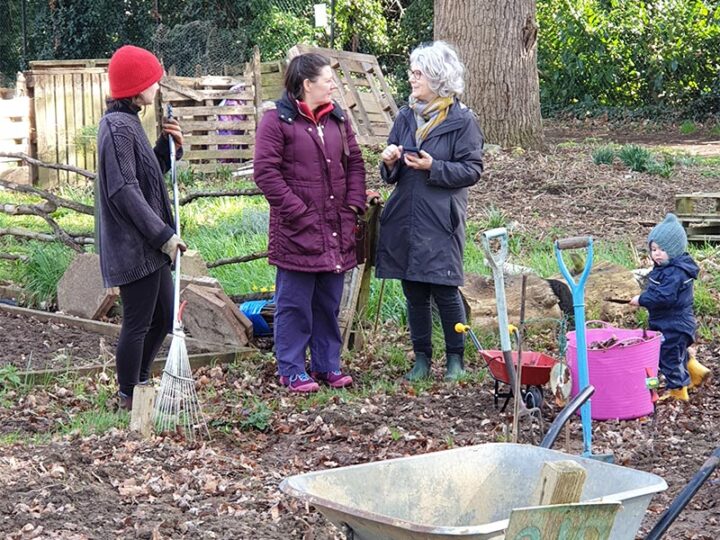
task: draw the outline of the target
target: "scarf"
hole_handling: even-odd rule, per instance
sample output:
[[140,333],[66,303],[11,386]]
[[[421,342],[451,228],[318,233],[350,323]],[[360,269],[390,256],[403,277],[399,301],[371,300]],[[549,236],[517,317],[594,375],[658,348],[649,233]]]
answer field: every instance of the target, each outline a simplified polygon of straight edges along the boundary
[[439,96],[427,103],[423,103],[415,101],[410,103],[410,107],[424,122],[416,129],[416,141],[419,146],[424,141],[430,132],[447,118],[449,107],[454,103],[454,96],[443,97]]

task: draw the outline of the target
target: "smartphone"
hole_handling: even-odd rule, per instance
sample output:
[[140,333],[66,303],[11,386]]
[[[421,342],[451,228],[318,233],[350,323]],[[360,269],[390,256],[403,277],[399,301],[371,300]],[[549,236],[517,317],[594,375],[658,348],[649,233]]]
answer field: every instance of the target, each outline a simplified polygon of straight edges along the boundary
[[410,146],[405,146],[407,147],[403,147],[403,152],[406,153],[414,154],[419,155],[420,150],[416,147]]

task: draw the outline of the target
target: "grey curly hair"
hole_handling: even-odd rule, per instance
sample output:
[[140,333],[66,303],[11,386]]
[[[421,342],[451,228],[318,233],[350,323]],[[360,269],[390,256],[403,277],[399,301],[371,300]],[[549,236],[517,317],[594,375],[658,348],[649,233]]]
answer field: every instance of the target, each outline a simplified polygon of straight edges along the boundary
[[465,86],[464,79],[465,68],[461,62],[455,49],[445,41],[436,41],[429,44],[424,44],[413,50],[410,56],[410,64],[417,67],[427,78],[430,89],[436,94],[443,97],[454,95],[458,96],[462,94]]

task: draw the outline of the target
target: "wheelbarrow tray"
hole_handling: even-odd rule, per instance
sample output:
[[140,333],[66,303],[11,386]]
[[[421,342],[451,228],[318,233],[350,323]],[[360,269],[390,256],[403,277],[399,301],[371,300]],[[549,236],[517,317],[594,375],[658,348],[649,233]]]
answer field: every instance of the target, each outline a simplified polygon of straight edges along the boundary
[[280,485],[281,490],[314,506],[330,521],[340,528],[349,527],[353,540],[374,540],[503,539],[511,511],[515,508],[533,506],[538,502],[534,493],[544,462],[573,459],[587,470],[587,477],[580,501],[618,502],[622,505],[611,534],[613,540],[634,539],[653,495],[666,489],[667,485],[661,477],[632,469],[534,446],[505,443],[496,443],[465,447],[427,454],[303,474],[287,478]]
[[[542,386],[550,380],[550,372],[556,361],[555,359],[542,353],[529,351],[522,351],[522,363],[521,384],[531,386]],[[485,360],[490,371],[494,379],[504,383],[509,384],[505,366],[505,362],[502,351],[496,350],[481,350],[480,353]],[[517,367],[517,351],[512,351],[513,364]]]

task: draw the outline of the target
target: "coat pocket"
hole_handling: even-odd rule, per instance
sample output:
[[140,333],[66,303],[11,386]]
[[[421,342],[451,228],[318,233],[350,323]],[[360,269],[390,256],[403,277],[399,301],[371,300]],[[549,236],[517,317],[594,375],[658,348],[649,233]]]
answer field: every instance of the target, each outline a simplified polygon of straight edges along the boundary
[[286,253],[300,255],[315,255],[323,253],[323,237],[322,233],[319,213],[315,208],[309,207],[306,212],[294,220],[281,222],[279,230],[283,248]]

